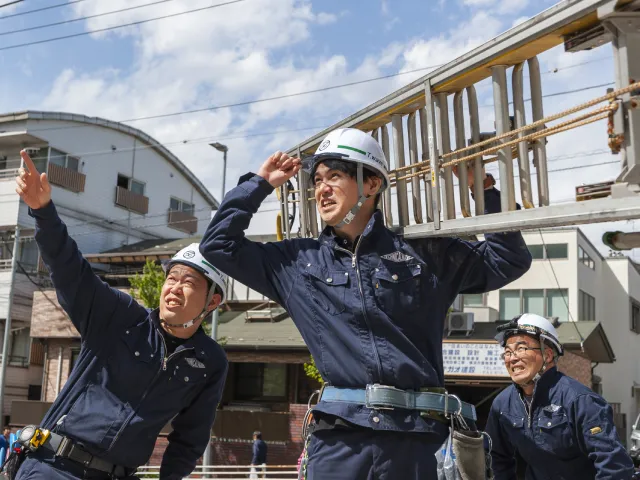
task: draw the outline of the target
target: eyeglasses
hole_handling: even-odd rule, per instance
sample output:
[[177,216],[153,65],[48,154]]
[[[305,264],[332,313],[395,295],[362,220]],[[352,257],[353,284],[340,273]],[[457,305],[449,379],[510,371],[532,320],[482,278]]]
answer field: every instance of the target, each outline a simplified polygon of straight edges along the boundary
[[515,351],[507,350],[500,355],[502,360],[510,360],[513,355],[517,358],[520,358],[525,355],[527,351],[532,350],[543,350],[539,347],[529,347],[521,345],[516,348]]

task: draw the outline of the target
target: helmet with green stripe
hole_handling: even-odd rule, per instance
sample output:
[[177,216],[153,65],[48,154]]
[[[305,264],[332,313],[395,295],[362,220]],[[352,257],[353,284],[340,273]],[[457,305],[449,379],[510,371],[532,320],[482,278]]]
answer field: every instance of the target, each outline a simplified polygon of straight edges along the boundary
[[325,137],[318,147],[314,155],[303,161],[303,168],[309,175],[314,175],[317,166],[325,160],[334,159],[357,164],[358,201],[345,217],[336,227],[351,223],[357,212],[368,197],[364,195],[363,178],[363,168],[373,171],[382,179],[382,185],[378,194],[390,186],[388,162],[380,144],[370,135],[360,130],[352,128],[340,128],[332,131]]
[[182,249],[173,256],[170,261],[166,262],[163,266],[166,275],[174,264],[183,264],[195,269],[205,276],[211,283],[211,287],[208,295],[206,304],[208,305],[215,292],[217,286],[221,293],[222,298],[220,304],[226,302],[227,293],[226,288],[228,276],[215,267],[204,258],[200,252],[198,243],[193,243]]

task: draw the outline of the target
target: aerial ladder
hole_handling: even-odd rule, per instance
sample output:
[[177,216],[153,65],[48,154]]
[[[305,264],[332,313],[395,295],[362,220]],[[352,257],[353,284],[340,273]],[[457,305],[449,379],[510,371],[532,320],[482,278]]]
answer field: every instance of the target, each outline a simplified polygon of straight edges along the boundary
[[[380,143],[388,159],[392,159],[391,186],[383,195],[382,208],[386,225],[409,238],[436,236],[473,236],[477,234],[635,219],[640,217],[640,0],[565,0],[534,17],[309,138],[286,152],[301,158],[313,154],[321,141],[332,130],[343,127],[358,128],[373,135]],[[603,131],[603,140],[620,161],[619,175],[614,181],[576,187],[576,202],[550,204],[548,164],[546,146],[553,136],[601,120],[607,120],[607,132]],[[537,55],[562,44],[566,54],[601,47],[610,43],[613,49],[615,86],[596,98],[567,110],[544,116],[542,78]],[[297,188],[291,183],[284,185],[278,193],[280,208],[278,230],[284,238],[317,236],[321,227],[308,175],[301,170],[297,177]],[[492,79],[496,132],[481,133],[476,84],[488,78]],[[498,164],[501,213],[484,214],[482,167],[494,162]],[[527,119],[524,96],[525,66],[528,71],[532,119]],[[474,169],[474,207],[473,211],[467,178],[468,168]],[[510,112],[507,75],[511,76],[513,112]],[[516,199],[516,173],[519,178],[520,198]],[[454,167],[459,173],[457,192],[454,182]],[[450,102],[453,108],[452,119],[449,114]],[[299,230],[293,232],[296,219]],[[456,146],[451,145],[452,131]]]

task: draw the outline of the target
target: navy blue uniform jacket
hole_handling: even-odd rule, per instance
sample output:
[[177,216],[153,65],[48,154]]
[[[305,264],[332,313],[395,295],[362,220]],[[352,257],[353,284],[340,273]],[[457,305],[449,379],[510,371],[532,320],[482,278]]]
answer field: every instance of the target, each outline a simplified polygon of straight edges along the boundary
[[[269,243],[249,242],[244,233],[263,200],[273,192],[273,187],[261,177],[249,173],[241,178],[238,186],[228,193],[204,235],[199,249],[207,260],[242,283],[270,298],[287,309],[309,349],[324,380],[337,387],[363,388],[368,384],[378,383],[404,389],[444,386],[442,345],[445,316],[457,294],[484,292],[500,288],[524,274],[531,265],[531,256],[520,233],[488,234],[484,242],[469,242],[454,238],[430,238],[407,240],[385,228],[380,210],[373,215],[360,238],[354,253],[344,248],[344,243],[329,227],[316,239],[308,238]],[[423,419],[418,412],[403,410],[374,412],[363,406],[339,402],[320,402],[314,410],[336,415],[356,424],[380,430],[433,431],[435,421]],[[488,212],[500,211],[500,195],[496,189],[484,191]]]
[[123,293],[110,287],[96,276],[77,248],[51,202],[45,208],[29,211],[36,220],[36,239],[43,259],[50,271],[59,302],[81,335],[81,351],[67,382],[43,420],[42,426],[74,439],[95,455],[121,466],[136,467],[145,464],[152,453],[158,434],[171,420],[173,429],[161,466],[161,479],[179,480],[191,473],[207,445],[215,416],[215,410],[221,398],[228,365],[224,350],[201,329],[168,356],[156,309],[151,312]]
[[560,372],[554,367],[543,374],[534,391],[531,407],[531,414],[527,413],[520,389],[513,385],[502,391],[492,403],[487,429],[493,443],[492,455],[495,480],[516,480],[516,467],[515,452],[519,453],[527,465],[526,480],[577,480],[589,479],[606,480],[631,480],[633,473],[633,463],[620,441],[613,420],[613,411],[604,399],[582,384]]

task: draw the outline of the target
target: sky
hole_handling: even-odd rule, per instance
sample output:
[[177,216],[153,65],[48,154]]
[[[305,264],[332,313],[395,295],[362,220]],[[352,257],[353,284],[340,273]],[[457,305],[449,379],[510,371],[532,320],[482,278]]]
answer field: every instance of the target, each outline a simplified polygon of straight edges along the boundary
[[[27,0],[0,10],[0,112],[35,110],[62,111],[123,121],[148,133],[175,153],[202,181],[218,199],[222,191],[222,156],[207,144],[217,141],[228,145],[227,192],[245,172],[256,171],[262,162],[275,150],[287,150],[299,142],[427,73],[431,67],[444,64],[555,4],[548,0],[449,0],[410,1],[406,0],[73,0]],[[601,122],[548,139],[548,152],[552,203],[571,201],[577,185],[615,178],[619,171],[618,158],[606,151],[606,124]],[[545,94],[581,89],[614,81],[611,46],[573,54],[564,53],[561,46],[539,56]],[[545,99],[545,115],[557,112],[604,93],[606,86]],[[482,131],[494,131],[493,100],[490,80],[477,85]],[[275,233],[276,195],[268,199],[252,223],[249,233]],[[583,226],[589,239],[605,256],[608,251],[601,242],[602,232],[613,229],[633,231],[635,222]],[[399,73],[403,75],[347,87],[271,101],[255,101]],[[204,111],[140,120],[133,119],[200,109]],[[495,163],[487,169],[497,175]],[[67,22],[42,29],[38,26]],[[48,41],[66,35],[74,38]],[[30,11],[60,5],[37,12]]]

